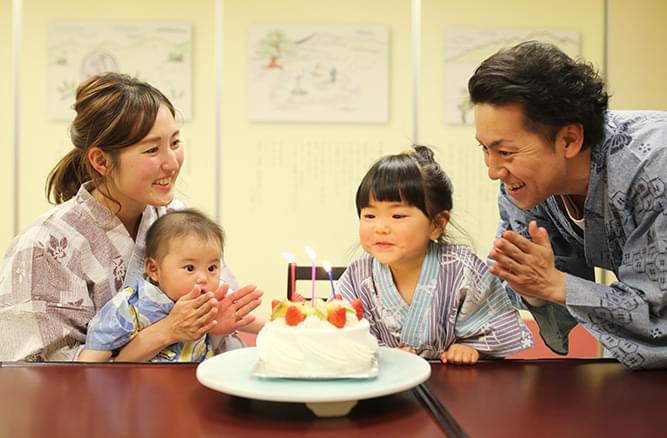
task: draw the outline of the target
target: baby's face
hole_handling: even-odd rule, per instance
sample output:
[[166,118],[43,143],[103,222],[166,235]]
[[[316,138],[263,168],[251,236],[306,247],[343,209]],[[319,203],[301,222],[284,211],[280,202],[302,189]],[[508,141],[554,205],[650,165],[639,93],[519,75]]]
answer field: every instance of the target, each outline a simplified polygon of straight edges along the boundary
[[174,237],[169,240],[167,253],[158,264],[157,274],[153,280],[157,282],[162,291],[175,301],[192,290],[195,284],[201,285],[202,291],[214,291],[218,288],[220,277],[220,264],[221,248],[216,240],[205,240],[194,234],[181,237]]

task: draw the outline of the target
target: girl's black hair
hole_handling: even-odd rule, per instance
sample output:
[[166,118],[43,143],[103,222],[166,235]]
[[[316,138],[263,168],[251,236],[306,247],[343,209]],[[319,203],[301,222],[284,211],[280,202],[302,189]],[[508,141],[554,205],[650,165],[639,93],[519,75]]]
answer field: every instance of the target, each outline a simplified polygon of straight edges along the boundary
[[447,215],[452,208],[452,198],[453,188],[450,180],[439,164],[435,161],[433,152],[429,147],[420,145],[413,145],[409,151],[403,153],[385,156],[376,162],[365,175],[358,188],[356,195],[356,206],[359,217],[362,209],[368,207],[371,197],[378,201],[404,202],[421,210],[432,222],[436,221],[439,214],[445,212]]

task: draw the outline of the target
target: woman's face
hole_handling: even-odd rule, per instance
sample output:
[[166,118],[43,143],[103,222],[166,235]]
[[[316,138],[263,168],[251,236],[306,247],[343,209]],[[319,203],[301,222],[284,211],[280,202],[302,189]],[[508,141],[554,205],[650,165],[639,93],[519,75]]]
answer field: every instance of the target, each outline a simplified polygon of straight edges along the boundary
[[161,106],[156,117],[155,123],[147,135],[138,143],[123,149],[119,152],[117,165],[107,180],[107,186],[112,197],[121,204],[123,214],[141,214],[147,205],[156,206],[164,206],[170,203],[174,197],[174,188],[184,157],[184,152],[179,136],[179,130],[171,113],[167,107]]

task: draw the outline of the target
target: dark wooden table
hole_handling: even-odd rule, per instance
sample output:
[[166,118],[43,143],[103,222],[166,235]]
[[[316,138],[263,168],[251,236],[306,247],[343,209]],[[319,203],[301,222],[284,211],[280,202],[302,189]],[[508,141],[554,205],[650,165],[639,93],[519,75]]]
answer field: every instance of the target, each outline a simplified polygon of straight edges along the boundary
[[348,416],[336,418],[317,418],[302,404],[264,402],[232,397],[204,387],[195,378],[196,365],[120,364],[89,365],[77,364],[39,364],[24,365],[4,363],[0,368],[0,437],[119,437],[162,437],[232,437],[309,436],[345,438],[360,437],[423,436],[442,436],[441,429],[413,391],[409,391],[359,402]]
[[472,437],[649,437],[665,436],[664,418],[667,414],[667,370],[647,371],[629,371],[613,360],[552,359],[546,360],[514,360],[482,362],[473,367],[457,367],[433,366],[428,386],[466,434]]
[[[360,402],[348,416],[333,419],[317,418],[302,404],[264,402],[233,397],[202,387],[195,378],[196,365],[118,364],[26,364],[4,363],[0,365],[0,436],[15,437],[204,437],[303,436],[384,438],[398,436],[432,437],[444,435],[435,418],[414,390]],[[565,360],[515,360],[482,362],[472,367],[459,367],[434,364],[427,385],[464,433],[472,437],[544,437],[609,436],[654,437],[664,434],[660,421],[667,411],[667,371],[630,372],[614,361],[569,359]]]

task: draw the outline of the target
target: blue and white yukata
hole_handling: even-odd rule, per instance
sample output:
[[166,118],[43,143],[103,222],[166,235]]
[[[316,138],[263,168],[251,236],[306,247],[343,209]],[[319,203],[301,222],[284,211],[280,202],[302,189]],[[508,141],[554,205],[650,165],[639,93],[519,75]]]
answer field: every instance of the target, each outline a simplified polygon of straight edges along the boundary
[[[138,332],[168,316],[175,303],[161,290],[147,280],[139,279],[134,286],[130,286],[118,292],[112,299],[108,301],[89,323],[87,332],[85,348],[94,350],[111,351],[118,350],[131,341]],[[207,340],[207,334],[197,340],[173,344],[166,347],[155,356],[151,361],[156,362],[200,362],[213,355],[213,351]]]
[[392,347],[407,345],[415,349],[423,358],[436,359],[454,343],[465,344],[488,356],[504,357],[533,346],[532,336],[508,298],[499,280],[488,272],[487,267],[469,248],[458,245],[431,243],[425,256],[417,286],[410,305],[405,302],[394,284],[389,266],[381,264],[369,254],[365,254],[353,262],[343,274],[338,283],[338,291],[346,300],[361,299],[365,318],[369,321],[371,333],[376,337],[381,345]]
[[[506,230],[513,230],[528,238],[527,225],[532,219],[547,230],[555,256],[556,268],[566,273],[566,306],[550,303],[540,307],[531,307],[507,286],[508,293],[516,306],[530,309],[540,328],[540,333],[546,344],[557,353],[565,354],[568,350],[568,332],[579,322],[617,359],[629,368],[667,368],[667,113],[655,111],[611,111],[607,114],[602,143],[592,146],[588,189],[583,212],[584,226],[583,231],[569,220],[559,196],[551,196],[531,210],[524,210],[514,205],[501,184],[499,200],[500,220],[498,236]],[[603,268],[613,272],[618,280],[610,285],[595,284],[593,267]]]

